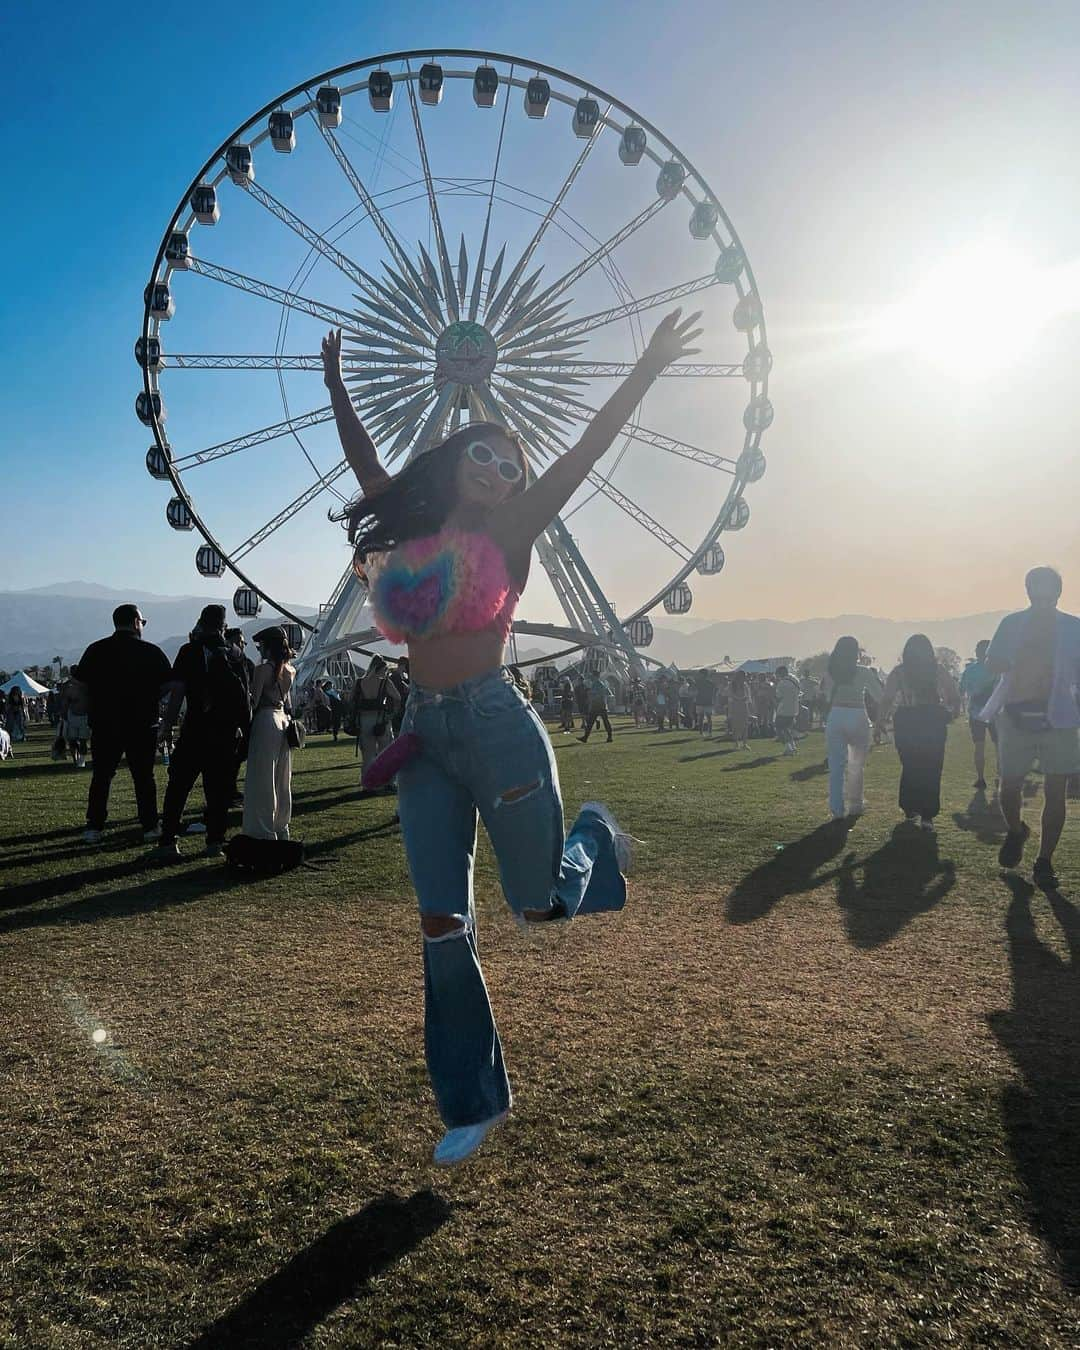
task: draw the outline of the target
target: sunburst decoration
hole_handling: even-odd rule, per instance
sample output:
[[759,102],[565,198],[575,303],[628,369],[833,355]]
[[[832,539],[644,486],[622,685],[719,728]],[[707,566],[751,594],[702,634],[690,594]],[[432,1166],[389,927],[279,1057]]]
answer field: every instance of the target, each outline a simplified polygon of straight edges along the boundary
[[422,243],[411,266],[396,269],[385,261],[383,282],[365,273],[354,324],[347,332],[345,371],[356,403],[364,412],[369,429],[392,464],[409,450],[427,448],[448,427],[471,415],[490,415],[494,408],[521,439],[534,466],[565,448],[565,430],[588,411],[572,392],[588,381],[563,365],[582,346],[585,339],[562,335],[559,328],[570,300],[558,298],[571,282],[565,278],[537,294],[542,267],[521,281],[525,255],[503,280],[505,245],[485,272],[489,238],[485,229],[474,268],[462,234],[454,268],[443,244],[438,267]]

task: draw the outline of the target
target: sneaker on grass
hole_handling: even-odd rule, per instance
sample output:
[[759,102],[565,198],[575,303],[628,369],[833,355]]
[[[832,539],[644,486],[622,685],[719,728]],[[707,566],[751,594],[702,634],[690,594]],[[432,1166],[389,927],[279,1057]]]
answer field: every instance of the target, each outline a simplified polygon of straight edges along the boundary
[[1000,866],[1004,868],[1014,868],[1019,864],[1022,858],[1025,844],[1030,835],[1030,829],[1025,822],[1019,832],[1008,831],[999,851],[998,860]]
[[490,1130],[506,1120],[509,1114],[507,1110],[486,1120],[467,1126],[449,1129],[436,1147],[433,1156],[435,1163],[441,1166],[452,1166],[465,1161],[480,1147]]

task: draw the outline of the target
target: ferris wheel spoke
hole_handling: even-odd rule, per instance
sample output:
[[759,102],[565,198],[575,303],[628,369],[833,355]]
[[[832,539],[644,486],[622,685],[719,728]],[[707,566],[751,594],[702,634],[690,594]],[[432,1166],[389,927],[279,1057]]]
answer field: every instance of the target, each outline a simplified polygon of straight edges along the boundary
[[308,314],[336,327],[352,327],[355,315],[338,308],[282,289],[270,284],[198,258],[191,257],[189,261],[189,271],[226,284],[297,311]]
[[407,445],[411,445],[409,460],[430,448],[437,440],[441,433],[447,417],[454,405],[459,393],[459,386],[448,382],[439,392],[433,404],[429,410],[415,414],[399,432],[388,453],[388,459],[395,459]]
[[524,312],[513,323],[509,318],[496,336],[504,338],[512,337],[526,323],[534,321],[529,317],[538,314],[543,307],[561,295],[598,263],[603,261],[622,243],[640,229],[669,204],[669,198],[658,197],[550,286],[533,299]]
[[[491,207],[494,191],[489,199],[488,214],[485,224],[473,278],[473,283],[468,306],[468,320],[475,323],[480,304],[481,290],[489,237]],[[504,103],[504,124],[506,107]],[[464,293],[461,301],[464,305]]]
[[581,414],[566,406],[524,391],[511,389],[505,384],[500,384],[495,391],[501,400],[518,411],[521,416],[534,418],[550,435],[559,422],[570,424],[581,420]]
[[322,370],[322,355],[281,354],[271,355],[237,354],[179,354],[170,352],[164,359],[165,367],[170,370],[189,369],[281,370]]
[[279,438],[299,432],[308,428],[333,419],[333,406],[327,405],[313,411],[229,440],[203,450],[176,457],[173,462],[175,468],[182,472]]
[[418,348],[431,349],[431,344],[425,339],[419,339],[412,333],[385,321],[358,312],[354,321],[367,332],[367,340],[374,343],[382,339],[401,352],[412,354],[417,360],[422,359],[422,353]]
[[522,397],[531,397],[541,400],[548,400],[554,395],[564,407],[578,410],[578,415],[589,412],[588,406],[567,389],[561,386],[552,386],[539,383],[535,380],[519,377],[508,377],[499,383],[502,388],[509,386]]
[[[413,264],[374,200],[360,178],[338,140],[322,123],[317,114],[312,109],[311,117],[350,185],[362,202],[368,214],[401,271],[411,276],[418,293],[423,296],[425,289]],[[439,332],[444,325],[438,306],[426,305],[428,319]]]
[[[429,207],[441,269],[446,303],[449,316],[452,322],[456,322],[460,317],[457,288],[456,288],[433,183],[414,81],[410,79],[407,83],[407,90],[412,116],[428,197]],[[407,60],[406,68],[411,69]]]
[[[416,329],[437,337],[439,330],[433,327],[424,313],[419,298],[415,307],[410,302],[410,296],[406,295],[406,289],[403,283],[396,285],[394,289],[388,288],[375,278],[371,276],[370,281],[372,300],[381,300],[388,305],[392,314],[396,314],[399,321],[405,319]],[[369,307],[376,307],[369,302]]]
[[635,441],[657,448],[726,473],[734,474],[736,469],[736,461],[728,457],[717,455],[671,437],[655,432],[634,424],[625,429],[625,434]]
[[339,270],[359,287],[364,288],[368,278],[365,272],[314,228],[308,225],[257,181],[244,178],[239,181],[244,190],[312,247],[336,266]]
[[392,406],[381,414],[381,420],[377,420],[372,434],[385,440],[401,432],[407,429],[410,436],[414,433],[416,424],[434,397],[432,389],[428,387],[404,402]]
[[250,553],[267,538],[330,487],[330,485],[348,472],[349,466],[347,460],[342,460],[325,475],[321,477],[270,520],[228,555],[231,561],[239,561]]
[[[600,378],[626,378],[636,369],[634,362],[593,362],[582,360],[566,360],[553,363],[518,359],[512,364],[501,368],[504,375],[511,376],[519,373],[542,372],[545,377],[565,376],[572,377],[575,383]],[[743,376],[743,366],[739,364],[676,363],[664,368],[659,378],[731,378]]]
[[[586,141],[573,166],[510,275],[505,286],[493,299],[485,315],[485,324],[492,326],[501,315],[518,281],[529,264],[546,231],[560,210],[563,202],[578,176],[599,136],[593,136]],[[605,119],[610,109],[609,104],[604,113]],[[492,290],[497,283],[493,281],[491,285]]]
[[641,527],[645,529],[685,562],[690,560],[693,554],[691,550],[647,512],[614,486],[610,481],[594,469],[587,476],[587,481],[606,497],[613,502]]
[[631,318],[648,310],[668,304],[716,285],[721,284],[712,272],[702,276],[644,297],[638,298],[607,310],[597,312],[559,326],[554,330],[560,335],[566,337],[578,337],[614,321]]
[[356,318],[359,323],[374,330],[402,341],[410,342],[415,346],[432,349],[431,334],[418,327],[400,312],[378,301],[364,299],[363,302],[371,313],[358,312]]

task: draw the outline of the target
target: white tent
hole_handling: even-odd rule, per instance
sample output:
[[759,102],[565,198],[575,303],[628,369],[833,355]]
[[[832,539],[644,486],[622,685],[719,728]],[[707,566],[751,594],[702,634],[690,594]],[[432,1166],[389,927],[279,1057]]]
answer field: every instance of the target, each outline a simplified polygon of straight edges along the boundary
[[0,690],[6,695],[14,688],[18,687],[25,698],[36,698],[48,694],[48,688],[40,684],[20,670],[9,680],[0,686]]

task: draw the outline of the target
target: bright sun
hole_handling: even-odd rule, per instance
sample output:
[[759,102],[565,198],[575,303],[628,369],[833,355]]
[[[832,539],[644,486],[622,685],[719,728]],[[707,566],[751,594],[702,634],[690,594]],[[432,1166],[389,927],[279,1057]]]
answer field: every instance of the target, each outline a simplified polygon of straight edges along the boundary
[[1041,271],[1010,246],[992,239],[971,244],[945,259],[929,271],[915,293],[906,300],[883,308],[870,322],[870,335],[874,347],[886,351],[919,350],[958,378],[975,379],[1001,371],[1031,347],[1052,315],[1076,305],[1076,267]]

